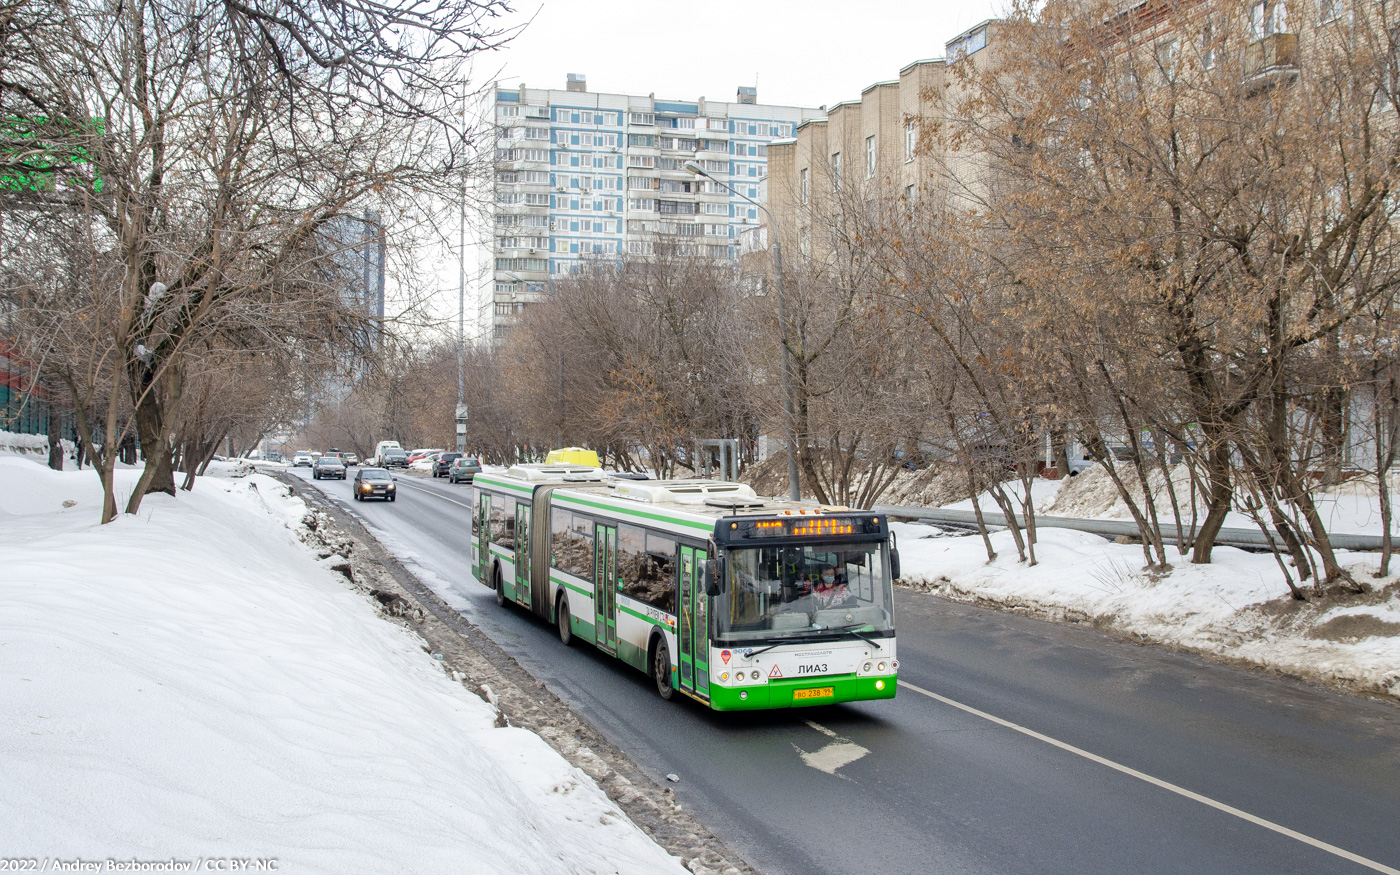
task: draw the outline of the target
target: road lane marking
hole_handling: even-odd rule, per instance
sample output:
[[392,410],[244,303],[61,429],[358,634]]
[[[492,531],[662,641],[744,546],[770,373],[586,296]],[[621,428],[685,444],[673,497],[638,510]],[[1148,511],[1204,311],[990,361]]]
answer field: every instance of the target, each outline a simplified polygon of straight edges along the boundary
[[427,489],[420,486],[415,486],[406,482],[400,481],[400,484],[414,490],[426,493],[471,510],[473,509],[472,505],[461,502],[443,495],[433,490]]
[[1389,875],[1400,875],[1400,870],[1369,859],[1194,792],[1017,724],[914,685],[901,678],[899,686],[1040,741],[1189,799],[1379,872]]
[[869,754],[869,750],[808,719],[807,725],[833,740],[816,751],[806,752],[794,745],[805,765],[832,775],[836,775],[837,770]]

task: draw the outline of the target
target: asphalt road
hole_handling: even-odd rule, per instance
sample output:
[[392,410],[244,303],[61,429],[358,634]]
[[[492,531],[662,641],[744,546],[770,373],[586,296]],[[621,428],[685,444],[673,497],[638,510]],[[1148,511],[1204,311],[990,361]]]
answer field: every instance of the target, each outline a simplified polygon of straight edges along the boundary
[[353,509],[423,578],[458,595],[468,618],[657,779],[678,773],[677,799],[755,866],[766,873],[1188,873],[1400,873],[1400,708],[1112,640],[1093,632],[897,591],[901,691],[896,700],[752,715],[716,715],[689,701],[662,702],[644,676],[582,644],[566,649],[545,622],[495,604],[492,592],[469,576],[470,487],[401,474],[396,503],[350,502],[348,484],[321,480],[323,490]]

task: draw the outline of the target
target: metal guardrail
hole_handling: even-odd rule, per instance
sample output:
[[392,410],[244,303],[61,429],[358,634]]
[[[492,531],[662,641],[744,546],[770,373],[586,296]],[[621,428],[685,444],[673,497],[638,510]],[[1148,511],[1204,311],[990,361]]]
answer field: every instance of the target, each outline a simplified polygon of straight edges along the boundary
[[[1049,516],[1037,514],[1034,519],[1038,528],[1064,528],[1087,532],[1109,538],[1127,536],[1137,540],[1139,534],[1137,526],[1130,521],[1118,521]],[[906,506],[878,505],[871,510],[890,517],[922,520],[962,527],[976,527],[976,516],[973,511],[966,511]],[[1216,540],[1216,544],[1253,549],[1267,549],[1269,544],[1262,532],[1256,529],[1222,528]],[[1328,533],[1333,548],[1360,551],[1377,551],[1383,548],[1382,536]],[[983,510],[983,516],[988,526],[1006,527],[1006,518],[1000,510]],[[1175,545],[1177,541],[1174,524],[1163,523],[1162,528],[1163,542]],[[1018,513],[1017,522],[1024,527],[1024,518]],[[1400,538],[1392,538],[1392,544],[1400,547]],[[1282,540],[1275,541],[1282,549]]]

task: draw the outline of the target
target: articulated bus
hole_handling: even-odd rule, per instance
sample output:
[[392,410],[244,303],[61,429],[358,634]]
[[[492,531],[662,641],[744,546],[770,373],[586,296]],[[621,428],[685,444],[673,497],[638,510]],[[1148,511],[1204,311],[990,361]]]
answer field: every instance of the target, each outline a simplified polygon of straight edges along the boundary
[[555,625],[564,644],[580,639],[648,674],[665,700],[678,691],[716,710],[780,708],[895,697],[898,666],[893,616],[892,580],[898,576],[898,557],[883,515],[759,497],[745,484],[701,480],[643,481],[613,480],[597,468],[563,465],[517,465],[502,474],[478,474],[474,481],[473,574],[495,591],[498,604],[518,604]]

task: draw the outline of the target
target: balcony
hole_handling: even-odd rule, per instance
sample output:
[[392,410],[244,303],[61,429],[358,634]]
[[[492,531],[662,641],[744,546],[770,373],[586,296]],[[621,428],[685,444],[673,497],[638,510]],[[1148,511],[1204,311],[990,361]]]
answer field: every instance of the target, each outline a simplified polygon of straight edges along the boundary
[[1263,91],[1295,81],[1299,73],[1298,35],[1290,33],[1272,33],[1252,42],[1246,49],[1246,86],[1253,92]]

